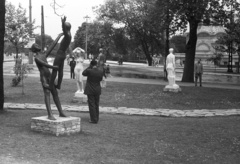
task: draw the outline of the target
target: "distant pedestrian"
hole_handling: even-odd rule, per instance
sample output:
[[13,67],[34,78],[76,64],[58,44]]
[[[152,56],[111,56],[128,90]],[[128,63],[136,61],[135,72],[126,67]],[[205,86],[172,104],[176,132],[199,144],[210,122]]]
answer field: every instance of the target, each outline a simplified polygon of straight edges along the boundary
[[103,53],[103,49],[101,48],[100,47],[99,52],[100,52],[97,59],[98,61],[98,66],[103,67],[104,63],[106,62],[105,55]]
[[111,77],[110,70],[110,68],[109,63],[106,67],[105,71],[106,77]]
[[89,54],[89,62],[91,62],[93,57],[92,54]]
[[97,61],[93,60],[90,62],[90,66],[82,72],[82,76],[87,76],[86,88],[85,86],[84,94],[87,95],[88,99],[88,103],[90,116],[90,123],[93,123],[97,124],[99,120],[99,102],[101,93],[101,89],[100,82],[102,81],[104,74],[102,67],[97,67]]
[[75,58],[71,58],[73,59],[71,60],[69,66],[70,64],[70,77],[71,79],[75,79],[75,75],[74,71],[76,64]]
[[202,78],[203,70],[203,66],[201,62],[201,59],[199,59],[197,63],[195,63],[194,71],[195,75],[195,86],[197,86],[197,85],[198,77],[200,82],[200,87],[202,87]]
[[120,55],[118,61],[119,65],[122,65],[123,63],[123,57],[124,56]]

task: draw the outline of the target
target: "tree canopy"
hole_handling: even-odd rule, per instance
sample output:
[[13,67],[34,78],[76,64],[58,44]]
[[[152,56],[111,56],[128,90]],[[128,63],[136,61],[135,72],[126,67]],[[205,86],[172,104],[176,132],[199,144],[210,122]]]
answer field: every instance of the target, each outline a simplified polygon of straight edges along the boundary
[[19,4],[18,8],[17,8],[12,4],[10,2],[6,2],[6,7],[5,26],[5,30],[6,28],[5,35],[5,39],[10,42],[11,42],[14,47],[16,51],[16,57],[18,57],[19,50],[24,48],[24,47],[28,42],[29,38],[30,30],[32,30],[33,24],[31,24],[28,22],[28,18],[26,16],[26,9],[22,8],[23,7]]
[[125,27],[127,37],[135,40],[141,48],[150,64],[152,60],[151,56],[157,52],[159,54],[159,49],[163,48],[162,42],[163,32],[162,34],[163,28],[163,22],[160,17],[161,10],[157,10],[155,7],[156,0],[110,0],[97,11],[99,16],[99,20],[110,21],[114,24]]

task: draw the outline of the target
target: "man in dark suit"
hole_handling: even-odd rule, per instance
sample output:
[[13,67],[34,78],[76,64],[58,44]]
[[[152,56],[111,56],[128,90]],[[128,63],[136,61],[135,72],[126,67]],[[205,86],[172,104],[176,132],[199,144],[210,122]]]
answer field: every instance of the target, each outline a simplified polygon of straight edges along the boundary
[[75,79],[75,75],[74,71],[76,64],[75,58],[73,56],[72,61],[71,59],[69,66],[70,64],[70,78],[73,79],[71,78]]
[[201,59],[199,59],[197,63],[196,62],[194,67],[195,79],[195,86],[197,86],[197,85],[198,77],[200,82],[200,87],[202,87],[202,78],[203,70],[203,66],[201,62]]
[[97,124],[99,119],[99,102],[101,93],[101,89],[100,82],[102,81],[104,73],[103,69],[101,67],[97,67],[97,61],[93,60],[92,60],[89,67],[83,71],[82,75],[85,76],[87,76],[87,80],[84,92],[85,96],[86,94],[88,98],[88,102],[90,117],[90,123],[94,123]]

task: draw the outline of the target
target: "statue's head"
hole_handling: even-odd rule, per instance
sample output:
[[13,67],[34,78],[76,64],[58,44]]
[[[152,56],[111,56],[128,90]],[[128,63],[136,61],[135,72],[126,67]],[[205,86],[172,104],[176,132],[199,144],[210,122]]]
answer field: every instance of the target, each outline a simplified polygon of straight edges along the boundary
[[172,48],[170,48],[169,51],[171,53],[173,53],[174,49]]
[[70,31],[71,29],[71,24],[69,22],[65,22],[65,24],[66,30]]
[[36,43],[35,43],[31,46],[30,50],[35,53],[42,51],[41,50],[40,46]]

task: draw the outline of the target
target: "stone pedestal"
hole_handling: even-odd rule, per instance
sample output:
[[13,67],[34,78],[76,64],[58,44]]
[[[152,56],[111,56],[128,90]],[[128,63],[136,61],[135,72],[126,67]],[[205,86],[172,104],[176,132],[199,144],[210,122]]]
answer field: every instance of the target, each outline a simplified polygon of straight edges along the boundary
[[166,87],[162,90],[166,92],[168,92],[166,91],[171,92],[181,92],[181,88],[176,84],[172,85],[170,85],[164,86]]
[[181,88],[175,83],[175,75],[171,73],[171,74],[168,75],[168,80],[169,84],[166,86],[165,87],[163,90],[163,91],[167,92],[165,91],[174,92],[181,92]]
[[60,117],[56,115],[53,116],[57,119],[55,120],[49,120],[47,117],[49,116],[33,117],[31,120],[31,130],[40,132],[53,134],[57,136],[66,134],[68,135],[82,131],[81,130],[81,118],[77,117]]
[[82,103],[87,103],[87,96],[82,92],[77,91],[77,93],[76,91],[74,97],[72,101],[75,103],[79,103],[77,102]]

